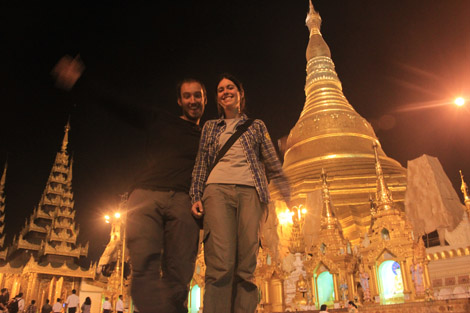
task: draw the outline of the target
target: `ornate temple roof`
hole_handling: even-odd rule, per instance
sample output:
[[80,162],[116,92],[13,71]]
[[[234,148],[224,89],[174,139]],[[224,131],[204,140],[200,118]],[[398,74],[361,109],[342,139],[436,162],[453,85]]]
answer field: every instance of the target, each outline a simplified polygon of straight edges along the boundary
[[61,149],[57,154],[45,187],[38,205],[27,219],[19,234],[14,239],[6,260],[8,266],[16,268],[26,266],[26,262],[33,258],[39,267],[54,264],[53,268],[57,268],[65,264],[69,267],[78,267],[77,261],[88,254],[88,243],[84,246],[76,242],[79,232],[79,228],[76,224],[72,185],[72,166],[74,161],[70,159],[67,149],[70,126],[68,122],[65,127],[65,133],[62,143]]

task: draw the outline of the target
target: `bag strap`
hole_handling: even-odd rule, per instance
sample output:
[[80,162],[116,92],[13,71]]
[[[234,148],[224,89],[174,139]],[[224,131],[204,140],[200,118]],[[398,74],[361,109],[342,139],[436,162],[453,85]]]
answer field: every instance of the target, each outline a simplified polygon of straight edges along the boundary
[[253,122],[255,120],[250,118],[251,119],[248,119],[242,124],[237,127],[237,129],[226,142],[219,152],[218,153],[214,162],[210,168],[208,172],[208,177],[212,170],[226,153],[234,143],[249,127]]

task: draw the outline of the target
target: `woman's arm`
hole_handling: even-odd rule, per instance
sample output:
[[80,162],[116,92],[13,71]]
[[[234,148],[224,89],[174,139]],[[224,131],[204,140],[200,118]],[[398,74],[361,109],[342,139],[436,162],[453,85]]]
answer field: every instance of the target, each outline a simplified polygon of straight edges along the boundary
[[[192,175],[192,181],[190,190],[190,194],[193,204],[201,201],[205,185],[208,175],[208,170],[210,165],[209,154],[209,144],[211,137],[213,127],[211,127],[211,122],[209,121],[205,123],[205,124],[202,130],[198,153],[196,159],[195,164]],[[202,210],[202,204],[201,207]]]
[[260,130],[261,135],[260,142],[260,148],[261,160],[265,166],[267,179],[273,181],[273,182],[279,190],[284,200],[288,203],[290,202],[290,196],[291,192],[289,183],[282,169],[282,166],[277,155],[275,148],[273,144],[266,126],[263,121],[257,119]]

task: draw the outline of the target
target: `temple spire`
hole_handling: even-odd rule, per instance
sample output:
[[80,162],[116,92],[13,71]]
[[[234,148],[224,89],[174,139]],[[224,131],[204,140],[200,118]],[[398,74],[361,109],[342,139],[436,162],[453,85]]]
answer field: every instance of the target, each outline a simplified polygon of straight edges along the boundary
[[337,225],[337,220],[334,214],[332,209],[329,189],[327,181],[327,175],[324,169],[323,168],[321,173],[322,185],[322,197],[323,201],[322,220],[322,229],[331,229],[336,227]]
[[463,194],[464,198],[464,202],[466,206],[468,214],[469,212],[470,214],[470,198],[469,194],[468,187],[464,180],[464,177],[461,170],[459,170],[460,175],[461,179],[461,190]]
[[61,150],[62,152],[66,152],[68,143],[68,133],[70,129],[70,117],[65,127],[65,132],[62,144],[62,148]]
[[392,195],[385,181],[384,176],[377,149],[378,147],[376,143],[373,144],[375,159],[375,164],[377,180],[377,189],[376,193],[377,207],[377,212],[383,211],[387,211],[392,209],[394,205]]

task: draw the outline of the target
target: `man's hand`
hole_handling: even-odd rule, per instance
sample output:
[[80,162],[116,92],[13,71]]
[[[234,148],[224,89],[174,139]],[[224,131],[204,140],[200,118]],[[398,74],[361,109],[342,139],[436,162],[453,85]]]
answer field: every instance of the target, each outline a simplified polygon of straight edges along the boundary
[[79,54],[74,58],[68,55],[61,58],[51,71],[51,75],[55,78],[56,86],[63,89],[68,90],[72,88],[80,77],[83,72],[85,68],[84,64],[80,59]]
[[194,216],[199,219],[200,218],[203,216],[204,212],[203,206],[201,201],[197,201],[199,202],[195,202],[192,206],[191,211],[193,215]]

